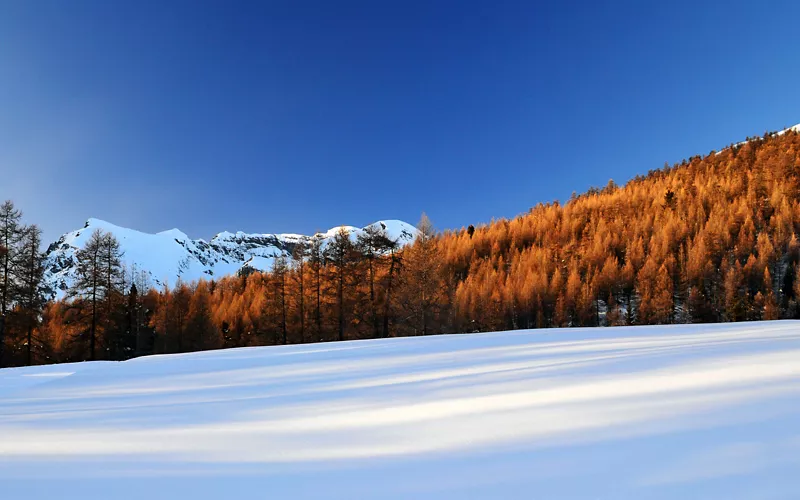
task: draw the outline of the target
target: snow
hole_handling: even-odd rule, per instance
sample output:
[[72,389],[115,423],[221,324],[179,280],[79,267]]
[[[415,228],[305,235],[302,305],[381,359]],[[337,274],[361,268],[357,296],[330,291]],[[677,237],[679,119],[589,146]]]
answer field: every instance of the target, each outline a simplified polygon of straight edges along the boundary
[[775,134],[776,135],[781,136],[779,135],[784,135],[787,131],[791,131],[795,132],[800,133],[800,124],[794,126],[780,131]]
[[188,236],[177,228],[173,228],[173,229],[157,233],[158,236],[162,236],[178,240],[189,240]]
[[13,394],[18,393],[31,388],[37,385],[62,378],[72,375],[78,371],[94,368],[106,362],[85,362],[83,363],[68,363],[33,367],[9,368],[0,371],[0,397],[5,398]]
[[121,363],[93,363],[0,371],[0,479],[4,498],[146,498],[414,498],[789,499],[800,493],[800,321],[731,324],[523,331],[239,349],[141,358]]
[[262,271],[267,271],[272,269],[274,262],[274,258],[270,258],[257,256],[253,256],[245,263],[243,267],[251,268],[255,270]]
[[[800,124],[790,127],[784,129],[770,134],[770,135],[775,136],[779,136],[783,135],[789,131],[800,133]],[[749,140],[745,140],[737,143],[732,146],[734,147],[738,147],[743,145],[749,142]],[[721,150],[716,152],[715,155],[719,155],[730,147],[726,147]]]
[[[137,272],[144,272],[151,286],[160,287],[166,284],[173,287],[179,278],[185,282],[222,277],[235,274],[244,266],[262,270],[271,269],[275,258],[280,255],[289,255],[291,246],[301,241],[309,241],[311,237],[290,233],[285,234],[233,233],[227,231],[219,233],[208,242],[201,239],[193,240],[178,229],[172,229],[154,234],[150,234],[118,226],[102,220],[90,218],[83,228],[66,234],[52,245],[47,257],[45,281],[54,292],[55,298],[63,298],[66,291],[74,281],[77,266],[75,256],[78,249],[83,248],[96,228],[113,235],[119,240],[124,262],[129,269],[136,268]],[[403,245],[413,242],[417,232],[412,225],[397,220],[387,220],[371,224],[385,228],[388,237]],[[323,248],[343,227],[354,239],[364,230],[351,226],[341,226],[317,235],[323,239]]]
[[[89,219],[83,229],[69,233],[63,239],[72,251],[85,246],[96,228],[112,234],[116,237],[124,254],[124,260],[128,266],[136,266],[138,270],[146,269],[155,283],[175,282],[178,276],[183,276],[188,281],[203,277],[205,269],[201,263],[187,258],[187,248],[196,249],[195,244],[182,233],[175,229],[155,234],[149,234],[122,227],[97,219]],[[68,272],[74,272],[73,268]]]

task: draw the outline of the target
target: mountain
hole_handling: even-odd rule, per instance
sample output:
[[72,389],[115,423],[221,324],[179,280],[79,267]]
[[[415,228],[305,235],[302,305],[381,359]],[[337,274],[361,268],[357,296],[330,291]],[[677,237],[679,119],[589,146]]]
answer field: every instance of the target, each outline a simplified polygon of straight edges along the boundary
[[541,203],[514,219],[503,219],[441,237],[437,254],[444,257],[438,265],[453,274],[455,294],[443,303],[455,307],[453,331],[480,331],[538,327],[692,323],[800,318],[800,124],[786,129],[756,137],[640,175],[621,186],[614,182],[573,197],[565,203]]
[[150,234],[118,226],[98,219],[90,218],[82,228],[65,234],[49,246],[46,255],[45,280],[54,297],[63,297],[73,280],[77,269],[76,252],[85,245],[93,231],[97,229],[113,234],[120,243],[124,263],[128,269],[144,274],[152,286],[172,285],[179,279],[189,282],[203,278],[210,279],[234,274],[246,267],[258,270],[269,270],[276,256],[290,254],[296,244],[302,241],[309,242],[315,237],[323,238],[323,246],[343,228],[354,239],[367,227],[378,227],[384,230],[389,238],[396,241],[402,246],[414,240],[417,232],[415,227],[403,221],[395,220],[378,221],[365,228],[342,226],[311,236],[296,234],[257,234],[220,232],[208,242],[202,239],[193,240],[177,228],[154,234]]

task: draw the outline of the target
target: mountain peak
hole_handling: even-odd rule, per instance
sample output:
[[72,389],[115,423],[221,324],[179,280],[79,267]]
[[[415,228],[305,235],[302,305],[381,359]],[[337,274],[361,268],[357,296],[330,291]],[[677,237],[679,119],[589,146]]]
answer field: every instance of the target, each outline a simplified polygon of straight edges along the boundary
[[173,238],[177,240],[187,240],[190,238],[185,233],[176,228],[171,229],[167,230],[157,233],[158,236],[165,236]]
[[90,217],[86,221],[83,228],[101,228],[110,227],[117,227],[117,226],[101,219]]

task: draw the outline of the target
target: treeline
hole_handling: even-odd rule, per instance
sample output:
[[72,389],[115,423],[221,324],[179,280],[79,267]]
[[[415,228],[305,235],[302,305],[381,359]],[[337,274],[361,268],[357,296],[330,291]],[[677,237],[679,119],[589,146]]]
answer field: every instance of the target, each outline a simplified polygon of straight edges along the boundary
[[13,205],[5,204],[0,235],[7,250],[0,266],[10,263],[10,270],[0,276],[19,285],[3,288],[3,311],[9,310],[5,362],[23,365],[30,350],[33,362],[128,358],[137,355],[229,347],[527,328],[763,320],[800,317],[800,134],[770,134],[637,177],[621,188],[612,182],[562,203],[540,204],[518,218],[437,234],[424,216],[416,243],[402,248],[379,230],[369,231],[356,239],[343,232],[326,245],[319,239],[296,247],[292,256],[278,256],[270,273],[250,272],[218,280],[151,289],[141,275],[123,268],[118,246],[110,235],[96,233],[80,254],[79,278],[66,300],[45,304],[31,293],[31,283],[40,275],[34,265],[30,230],[3,231],[14,218]]
[[112,234],[95,231],[86,246],[77,253],[78,275],[66,299],[47,304],[42,313],[39,330],[59,362],[87,359],[124,359],[143,354],[183,352],[228,347],[331,341],[432,333],[437,321],[433,289],[436,285],[435,260],[436,236],[427,218],[423,216],[415,246],[403,250],[379,226],[369,226],[356,236],[343,229],[327,243],[321,236],[295,245],[292,254],[276,256],[272,270],[266,274],[251,269],[219,280],[190,283],[178,282],[174,287],[148,288],[143,273],[125,271],[118,245]]

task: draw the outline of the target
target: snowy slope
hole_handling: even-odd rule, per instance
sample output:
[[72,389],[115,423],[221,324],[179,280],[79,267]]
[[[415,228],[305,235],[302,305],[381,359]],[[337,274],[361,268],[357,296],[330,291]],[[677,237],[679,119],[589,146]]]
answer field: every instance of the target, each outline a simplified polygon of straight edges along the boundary
[[[167,283],[173,286],[179,277],[186,282],[234,274],[245,266],[264,271],[272,267],[274,258],[281,254],[289,254],[299,241],[309,241],[312,237],[295,234],[257,234],[221,232],[208,242],[201,239],[193,240],[176,228],[155,234],[149,234],[117,226],[98,219],[89,219],[82,229],[66,233],[48,248],[45,280],[56,296],[61,297],[73,281],[76,270],[75,252],[86,244],[95,228],[111,233],[119,240],[125,264],[131,270],[144,271],[151,285],[160,286]],[[416,229],[403,221],[387,220],[370,224],[385,230],[388,237],[404,245],[412,241],[416,235]],[[338,227],[319,234],[325,244],[342,229]],[[350,226],[341,226],[354,238],[364,230]]]
[[[800,322],[785,321],[737,324],[526,331],[242,349],[141,358],[121,363],[95,363],[70,375],[52,376],[57,367],[0,371],[0,387],[29,384],[0,398],[0,481],[3,498],[147,499],[276,498],[362,498],[685,499],[797,499],[800,492]],[[50,380],[31,386],[28,379],[38,371],[51,374]]]

